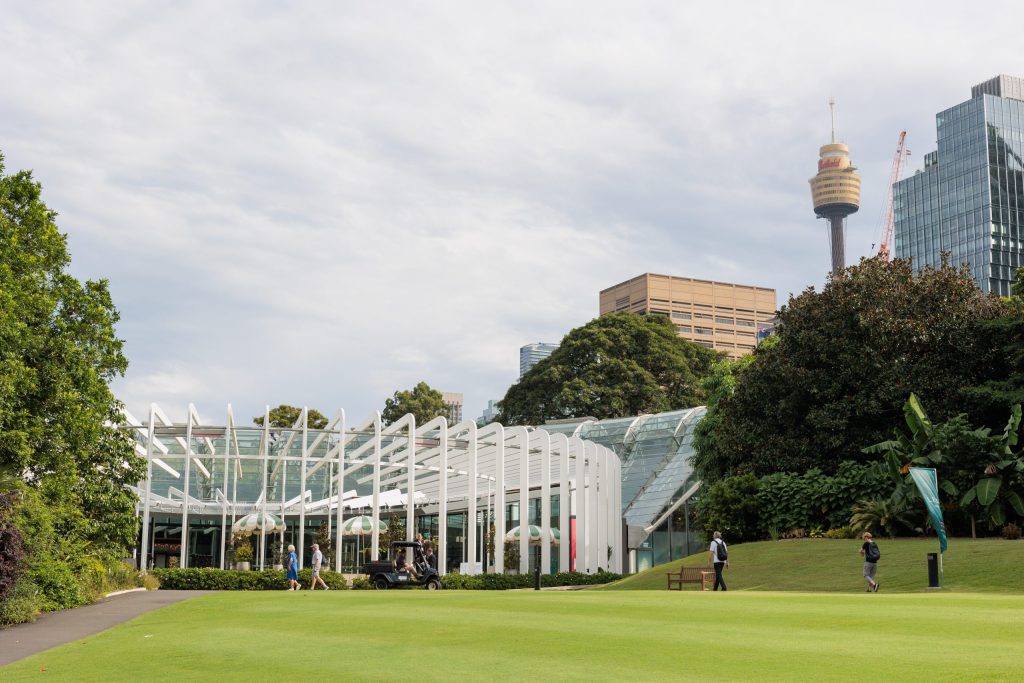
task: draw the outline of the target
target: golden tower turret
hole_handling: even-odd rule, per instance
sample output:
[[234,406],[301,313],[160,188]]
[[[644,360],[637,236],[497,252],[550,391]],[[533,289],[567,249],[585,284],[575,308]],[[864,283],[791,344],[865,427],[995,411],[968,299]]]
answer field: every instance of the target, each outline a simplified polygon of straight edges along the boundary
[[849,158],[849,147],[845,144],[836,142],[835,125],[835,103],[833,98],[829,102],[832,115],[832,142],[822,146],[819,151],[818,172],[810,181],[814,210],[817,216],[828,220],[830,226],[832,269],[833,274],[838,274],[845,266],[845,218],[859,209],[861,180]]

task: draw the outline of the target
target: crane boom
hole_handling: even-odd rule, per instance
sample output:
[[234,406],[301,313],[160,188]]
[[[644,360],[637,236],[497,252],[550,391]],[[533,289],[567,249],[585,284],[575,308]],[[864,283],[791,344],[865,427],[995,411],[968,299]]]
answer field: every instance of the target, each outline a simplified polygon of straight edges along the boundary
[[890,260],[890,245],[893,239],[894,218],[893,199],[894,185],[898,181],[906,159],[911,153],[906,147],[906,131],[900,131],[896,153],[893,160],[891,172],[887,190],[887,198],[883,217],[882,234],[878,255],[888,261]]

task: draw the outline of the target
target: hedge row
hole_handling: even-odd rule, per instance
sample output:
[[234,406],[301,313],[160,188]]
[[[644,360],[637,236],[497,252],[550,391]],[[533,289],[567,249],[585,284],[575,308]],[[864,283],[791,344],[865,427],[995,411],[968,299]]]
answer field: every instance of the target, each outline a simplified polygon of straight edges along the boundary
[[[534,576],[530,574],[494,574],[472,575],[449,574],[442,577],[442,587],[446,589],[471,590],[505,590],[534,587]],[[593,574],[586,574],[578,572],[563,572],[552,575],[541,575],[541,587],[547,587],[604,584],[619,580],[623,575],[603,571]]]
[[[209,568],[166,568],[150,570],[159,579],[161,589],[172,590],[280,590],[288,588],[289,584],[284,570],[266,569],[262,571],[246,571],[224,570]],[[331,589],[347,589],[347,584],[343,575],[332,571],[322,570],[320,576]],[[299,582],[307,589],[313,577],[309,568],[299,571]]]

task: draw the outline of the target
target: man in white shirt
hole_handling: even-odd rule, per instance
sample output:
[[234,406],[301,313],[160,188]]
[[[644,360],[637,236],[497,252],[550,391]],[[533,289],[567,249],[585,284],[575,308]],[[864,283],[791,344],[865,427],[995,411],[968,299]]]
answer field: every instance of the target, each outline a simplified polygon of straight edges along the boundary
[[318,581],[324,590],[329,590],[329,588],[320,576],[320,572],[323,559],[323,555],[319,548],[318,544],[313,544],[312,547],[313,552],[312,561],[312,580],[310,590],[315,590]]
[[[727,552],[727,548],[719,531],[715,531],[709,549],[709,558],[714,567],[715,575],[714,591],[718,590],[720,585],[723,591],[727,590],[723,575],[723,568],[728,567]],[[721,546],[722,553],[719,552],[719,546]],[[724,558],[720,560],[720,556]]]

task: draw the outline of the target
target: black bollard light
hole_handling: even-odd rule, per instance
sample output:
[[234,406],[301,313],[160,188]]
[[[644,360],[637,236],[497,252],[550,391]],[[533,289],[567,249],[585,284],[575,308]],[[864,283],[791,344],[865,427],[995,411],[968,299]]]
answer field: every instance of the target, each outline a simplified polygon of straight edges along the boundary
[[933,589],[940,588],[939,577],[939,572],[938,553],[927,553],[928,581],[928,588]]
[[541,589],[541,570],[539,566],[535,567],[534,580],[534,589],[538,591]]

